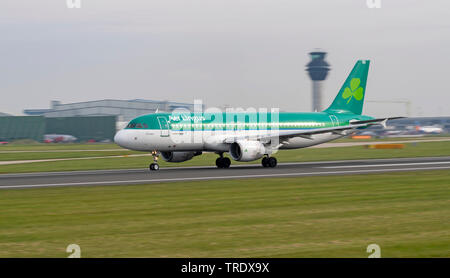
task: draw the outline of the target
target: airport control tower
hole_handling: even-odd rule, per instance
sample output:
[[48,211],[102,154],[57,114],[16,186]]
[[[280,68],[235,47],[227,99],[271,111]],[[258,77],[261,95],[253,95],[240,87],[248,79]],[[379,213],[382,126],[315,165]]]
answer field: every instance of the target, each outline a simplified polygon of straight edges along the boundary
[[329,64],[324,60],[327,53],[320,51],[315,51],[309,53],[311,57],[311,61],[306,65],[309,75],[312,80],[312,111],[319,111],[319,112],[323,110],[322,103],[322,90],[323,82],[326,78],[330,68]]

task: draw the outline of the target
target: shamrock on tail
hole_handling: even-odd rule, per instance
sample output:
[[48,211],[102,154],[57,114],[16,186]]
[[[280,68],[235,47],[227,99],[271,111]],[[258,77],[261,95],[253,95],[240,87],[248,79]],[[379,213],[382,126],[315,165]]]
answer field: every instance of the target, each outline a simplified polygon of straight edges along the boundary
[[363,97],[363,91],[364,91],[362,87],[359,87],[360,83],[360,79],[358,78],[353,78],[350,82],[350,88],[348,87],[345,88],[343,93],[342,96],[345,100],[346,99],[348,98],[347,105],[353,97],[357,100],[360,101]]

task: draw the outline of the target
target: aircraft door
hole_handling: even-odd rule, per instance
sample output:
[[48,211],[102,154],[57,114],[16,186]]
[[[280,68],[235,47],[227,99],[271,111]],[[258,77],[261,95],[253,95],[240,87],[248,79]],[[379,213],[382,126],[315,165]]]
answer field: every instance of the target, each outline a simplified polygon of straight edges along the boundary
[[168,137],[169,135],[169,126],[166,118],[164,117],[158,117],[158,121],[160,126],[160,136],[163,137]]
[[329,116],[333,126],[334,126],[334,127],[339,125],[339,121],[337,117],[335,115],[331,115]]

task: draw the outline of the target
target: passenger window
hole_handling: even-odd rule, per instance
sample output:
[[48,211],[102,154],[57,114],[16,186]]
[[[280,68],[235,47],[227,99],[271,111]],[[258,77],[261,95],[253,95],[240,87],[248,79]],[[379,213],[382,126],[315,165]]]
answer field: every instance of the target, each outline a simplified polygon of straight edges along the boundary
[[142,126],[139,122],[136,126],[136,128],[142,128]]

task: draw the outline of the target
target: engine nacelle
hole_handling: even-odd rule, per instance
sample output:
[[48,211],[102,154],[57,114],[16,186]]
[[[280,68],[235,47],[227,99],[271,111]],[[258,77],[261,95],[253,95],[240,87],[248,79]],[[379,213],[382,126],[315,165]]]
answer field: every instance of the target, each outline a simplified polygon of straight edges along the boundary
[[266,154],[266,149],[262,143],[258,141],[246,141],[242,140],[244,141],[238,141],[230,145],[230,152],[229,150],[230,155],[234,160],[239,161],[244,161],[244,162],[256,160],[260,158],[265,154]]
[[203,153],[201,152],[161,152],[161,155],[164,161],[169,162],[183,162],[191,159],[195,156],[200,155]]

